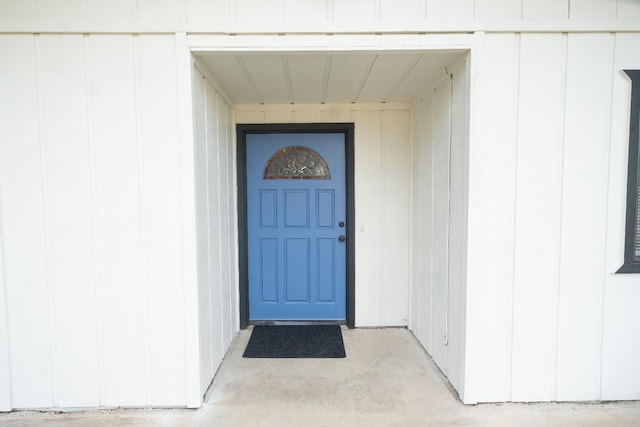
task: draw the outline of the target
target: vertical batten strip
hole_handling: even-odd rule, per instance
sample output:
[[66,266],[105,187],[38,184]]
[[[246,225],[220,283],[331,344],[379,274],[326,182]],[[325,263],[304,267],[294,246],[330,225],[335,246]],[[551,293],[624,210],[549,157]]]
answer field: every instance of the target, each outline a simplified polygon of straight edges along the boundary
[[97,358],[96,362],[98,367],[97,380],[98,392],[97,401],[100,406],[105,405],[104,396],[104,380],[105,374],[104,370],[103,355],[102,310],[101,306],[102,296],[99,272],[97,261],[97,236],[96,225],[98,218],[96,203],[96,158],[95,135],[95,125],[93,116],[91,94],[90,88],[93,76],[91,62],[92,53],[91,50],[91,36],[83,35],[83,41],[85,64],[85,84],[87,116],[87,137],[88,141],[90,193],[91,225],[92,256],[94,276],[93,280],[94,294],[94,308],[96,315],[95,334],[97,354]]
[[53,296],[55,291],[52,279],[51,250],[51,239],[50,232],[48,200],[47,168],[46,151],[43,130],[43,125],[45,118],[43,88],[43,76],[41,52],[41,36],[37,33],[34,38],[36,77],[36,86],[38,110],[38,120],[39,146],[41,169],[42,199],[42,207],[46,270],[47,274],[46,278],[47,282],[48,313],[47,313],[49,332],[50,359],[51,385],[51,396],[50,400],[52,408],[57,405],[56,392],[57,378],[55,366],[56,366],[55,326],[54,321],[54,305]]
[[149,308],[150,300],[145,242],[146,236],[145,220],[146,216],[145,206],[146,194],[143,141],[144,137],[144,122],[142,116],[142,104],[141,85],[142,75],[141,71],[140,40],[138,34],[131,36],[133,66],[134,100],[135,118],[136,116],[135,135],[137,162],[138,209],[138,233],[140,245],[139,260],[140,264],[141,298],[144,338],[143,347],[144,351],[145,379],[145,401],[147,405],[152,405],[154,401],[151,373],[150,352],[150,312]]

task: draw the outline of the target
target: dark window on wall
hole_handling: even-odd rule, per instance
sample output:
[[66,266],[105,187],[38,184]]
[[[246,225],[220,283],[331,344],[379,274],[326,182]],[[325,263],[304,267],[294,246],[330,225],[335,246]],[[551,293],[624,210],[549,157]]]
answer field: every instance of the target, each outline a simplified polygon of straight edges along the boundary
[[632,79],[631,107],[630,122],[629,145],[628,173],[627,188],[626,217],[624,261],[623,265],[618,271],[618,273],[640,273],[640,160],[639,156],[640,148],[640,70],[625,70],[625,73]]

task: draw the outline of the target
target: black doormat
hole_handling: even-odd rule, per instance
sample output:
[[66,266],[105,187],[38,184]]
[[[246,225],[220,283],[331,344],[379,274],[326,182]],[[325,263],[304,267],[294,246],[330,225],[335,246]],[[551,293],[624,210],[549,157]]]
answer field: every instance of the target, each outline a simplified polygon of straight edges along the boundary
[[255,325],[248,344],[243,355],[246,358],[342,358],[346,357],[340,325]]

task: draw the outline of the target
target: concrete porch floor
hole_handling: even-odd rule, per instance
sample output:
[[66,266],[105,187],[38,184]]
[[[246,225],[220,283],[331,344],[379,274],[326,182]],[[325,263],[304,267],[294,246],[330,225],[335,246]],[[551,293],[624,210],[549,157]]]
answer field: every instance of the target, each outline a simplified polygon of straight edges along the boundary
[[242,355],[250,333],[243,330],[237,337],[218,373],[203,405],[199,410],[173,409],[123,409],[65,413],[14,412],[0,415],[0,425],[9,426],[270,426],[378,426],[460,425],[519,426],[535,425],[590,426],[640,426],[640,402],[621,402],[597,404],[555,403],[520,404],[486,404],[467,406],[462,404],[410,332],[405,329],[343,329],[347,359],[243,359]]

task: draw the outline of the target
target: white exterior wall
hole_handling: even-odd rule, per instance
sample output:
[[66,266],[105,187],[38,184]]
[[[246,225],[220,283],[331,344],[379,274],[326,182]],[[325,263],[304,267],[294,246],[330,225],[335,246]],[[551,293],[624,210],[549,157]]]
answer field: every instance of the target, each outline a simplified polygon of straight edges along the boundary
[[640,399],[640,338],[636,331],[640,315],[640,278],[636,275],[614,275],[623,262],[623,251],[630,94],[631,83],[621,70],[640,67],[640,33],[487,34],[479,51],[479,91],[471,108],[479,113],[474,122],[477,138],[471,137],[467,336],[467,401],[543,401]]
[[411,118],[410,105],[377,104],[373,105],[335,105],[313,106],[296,105],[250,106],[236,106],[236,123],[298,123],[351,122],[355,124],[355,174],[356,254],[355,266],[356,288],[355,326],[406,326],[408,317],[409,262],[409,238],[410,158]]
[[468,61],[463,57],[458,63],[446,68],[451,77],[444,76],[414,105],[413,116],[412,161],[412,193],[411,250],[412,272],[410,328],[460,395],[464,397],[465,341],[466,235],[468,187],[468,149],[467,138],[468,118]]
[[185,183],[184,176],[193,176],[192,156],[192,140],[179,138],[190,131],[191,119],[185,123],[178,107],[183,104],[178,86],[177,37],[169,35],[42,35],[0,35],[0,50],[4,64],[0,73],[0,167],[3,269],[0,327],[1,409],[116,406],[176,406],[199,405],[198,389],[191,386],[192,377],[197,377],[197,331],[190,326],[197,323],[197,311],[188,304],[198,299],[190,276],[195,274],[195,244],[190,251],[189,241],[194,231],[193,178]]
[[[294,33],[478,32],[471,54],[468,219],[466,279],[455,300],[466,314],[459,322],[465,341],[457,344],[465,366],[437,356],[466,401],[640,399],[640,340],[634,326],[640,321],[639,275],[613,275],[622,262],[630,84],[620,69],[640,67],[640,3],[634,0],[405,0],[269,0],[115,0],[107,3],[93,0],[0,0],[0,274],[0,379],[0,410],[33,407],[182,405],[197,406],[216,359],[215,335],[208,344],[198,339],[207,335],[207,289],[202,280],[211,272],[216,246],[208,248],[209,268],[197,275],[195,186],[199,189],[198,220],[203,212],[202,165],[195,181],[189,67],[183,32],[239,33]],[[425,258],[442,269],[445,261],[428,252],[442,237],[434,224],[454,223],[427,201],[444,199],[439,186],[415,188],[416,183],[444,177],[442,169],[425,170],[421,162],[408,172],[410,135],[438,126],[422,106],[424,129],[402,109],[298,107],[294,111],[238,111],[238,121],[354,121],[366,138],[356,143],[358,281],[357,325],[406,325],[411,292],[411,327],[435,356],[439,332],[443,306],[430,296],[444,282],[430,282],[421,266]],[[414,139],[413,149],[427,164],[445,152],[416,149],[423,139]],[[230,305],[220,333],[233,328],[235,305]],[[412,212],[412,229],[395,229]],[[413,281],[409,289],[392,287],[393,283]],[[217,223],[224,233],[226,218]]]
[[223,95],[216,90],[209,79],[194,66],[193,73],[194,119],[195,129],[195,167],[198,271],[198,293],[200,348],[200,393],[204,394],[238,330],[237,250],[236,187],[235,134],[233,124],[233,111]]

